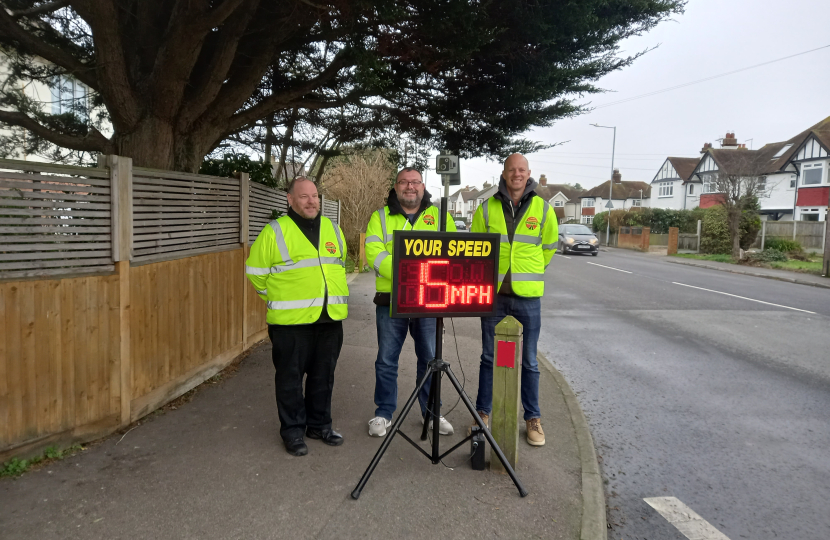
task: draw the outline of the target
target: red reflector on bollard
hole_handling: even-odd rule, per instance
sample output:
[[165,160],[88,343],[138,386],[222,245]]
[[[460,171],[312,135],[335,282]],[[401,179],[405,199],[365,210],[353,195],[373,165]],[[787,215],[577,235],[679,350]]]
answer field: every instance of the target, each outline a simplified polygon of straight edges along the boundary
[[516,342],[504,341],[499,340],[497,343],[497,361],[496,363],[497,367],[502,367],[515,368],[515,364]]

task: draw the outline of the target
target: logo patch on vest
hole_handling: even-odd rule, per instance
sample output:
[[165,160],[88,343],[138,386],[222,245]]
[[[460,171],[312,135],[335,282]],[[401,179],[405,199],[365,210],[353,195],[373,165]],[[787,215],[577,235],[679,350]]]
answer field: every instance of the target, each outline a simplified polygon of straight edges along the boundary
[[336,245],[331,242],[326,242],[325,247],[326,250],[331,254],[335,254],[337,250]]
[[431,226],[435,224],[435,221],[432,215],[425,215],[423,218],[423,222],[427,225]]
[[537,218],[532,216],[527,219],[525,224],[528,229],[530,230],[534,230],[538,227],[539,223]]

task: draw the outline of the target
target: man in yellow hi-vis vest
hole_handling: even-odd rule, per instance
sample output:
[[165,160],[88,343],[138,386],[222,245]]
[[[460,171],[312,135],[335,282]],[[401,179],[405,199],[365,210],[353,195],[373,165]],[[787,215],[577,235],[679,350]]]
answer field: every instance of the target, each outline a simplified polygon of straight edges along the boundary
[[[305,177],[299,177],[289,183],[287,199],[290,207],[287,214],[265,226],[252,246],[246,265],[246,274],[263,300],[267,302],[267,320],[269,337],[272,343],[272,358],[275,369],[275,392],[281,426],[280,433],[287,451],[294,456],[306,455],[308,451],[304,438],[319,439],[331,446],[342,445],[343,437],[332,429],[331,402],[335,367],[343,342],[342,320],[348,315],[348,290],[345,271],[346,244],[341,229],[320,213],[320,202],[315,184]],[[305,397],[302,389],[305,375]]]
[[[376,321],[378,344],[378,353],[375,365],[376,380],[374,398],[376,406],[375,416],[369,422],[369,436],[383,437],[386,433],[397,405],[397,380],[399,356],[408,331],[414,340],[417,363],[416,385],[425,372],[428,364],[435,356],[436,318],[390,318],[390,308],[392,284],[393,232],[399,230],[416,230],[439,231],[440,210],[431,203],[420,172],[413,168],[405,168],[397,174],[395,186],[389,193],[386,206],[372,214],[367,229],[365,247],[367,259],[372,262],[376,275]],[[430,380],[419,394],[422,417],[426,412]],[[453,434],[453,428],[447,420],[440,416],[439,433],[446,435]],[[456,232],[456,227],[448,213],[446,230]]]
[[496,316],[481,318],[482,348],[476,409],[486,424],[492,411],[493,361],[495,327],[505,316],[512,315],[523,325],[523,344],[521,368],[521,397],[527,429],[527,442],[535,446],[545,445],[545,437],[541,425],[541,413],[539,409],[539,372],[537,360],[537,344],[541,327],[541,298],[544,293],[544,273],[555,252],[558,235],[557,217],[552,206],[534,192],[537,184],[531,177],[527,159],[520,154],[513,154],[506,159],[497,194],[485,201],[475,212],[471,232],[488,232],[501,234],[499,270],[499,288],[496,297]]

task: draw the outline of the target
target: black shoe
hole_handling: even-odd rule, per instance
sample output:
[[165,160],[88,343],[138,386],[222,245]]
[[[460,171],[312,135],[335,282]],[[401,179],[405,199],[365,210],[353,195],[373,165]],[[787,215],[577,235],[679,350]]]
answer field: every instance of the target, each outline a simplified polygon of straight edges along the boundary
[[308,452],[308,448],[304,441],[302,437],[294,439],[284,441],[285,447],[288,453],[295,456],[305,456]]
[[306,436],[310,439],[322,440],[326,444],[332,446],[340,446],[344,441],[342,435],[332,429],[326,429],[322,430],[314,429],[309,427],[306,431]]

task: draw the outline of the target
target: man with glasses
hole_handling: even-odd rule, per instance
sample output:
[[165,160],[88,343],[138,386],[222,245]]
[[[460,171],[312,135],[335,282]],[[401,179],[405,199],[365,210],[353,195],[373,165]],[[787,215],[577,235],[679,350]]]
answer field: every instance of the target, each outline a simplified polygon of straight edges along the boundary
[[[421,173],[413,168],[405,168],[398,173],[394,187],[389,193],[386,206],[373,214],[367,227],[365,249],[367,259],[372,262],[376,275],[376,324],[379,350],[375,364],[376,381],[374,399],[376,406],[375,416],[369,421],[369,436],[385,437],[397,404],[397,381],[399,356],[408,331],[414,340],[417,359],[416,385],[426,372],[427,364],[435,357],[436,322],[435,318],[391,318],[393,232],[399,230],[439,231],[440,210],[431,203],[431,195],[426,191]],[[429,380],[418,396],[423,418],[426,413],[430,382]],[[453,428],[447,420],[440,416],[439,431],[443,436],[453,434]],[[456,226],[447,213],[447,231],[456,232]]]

